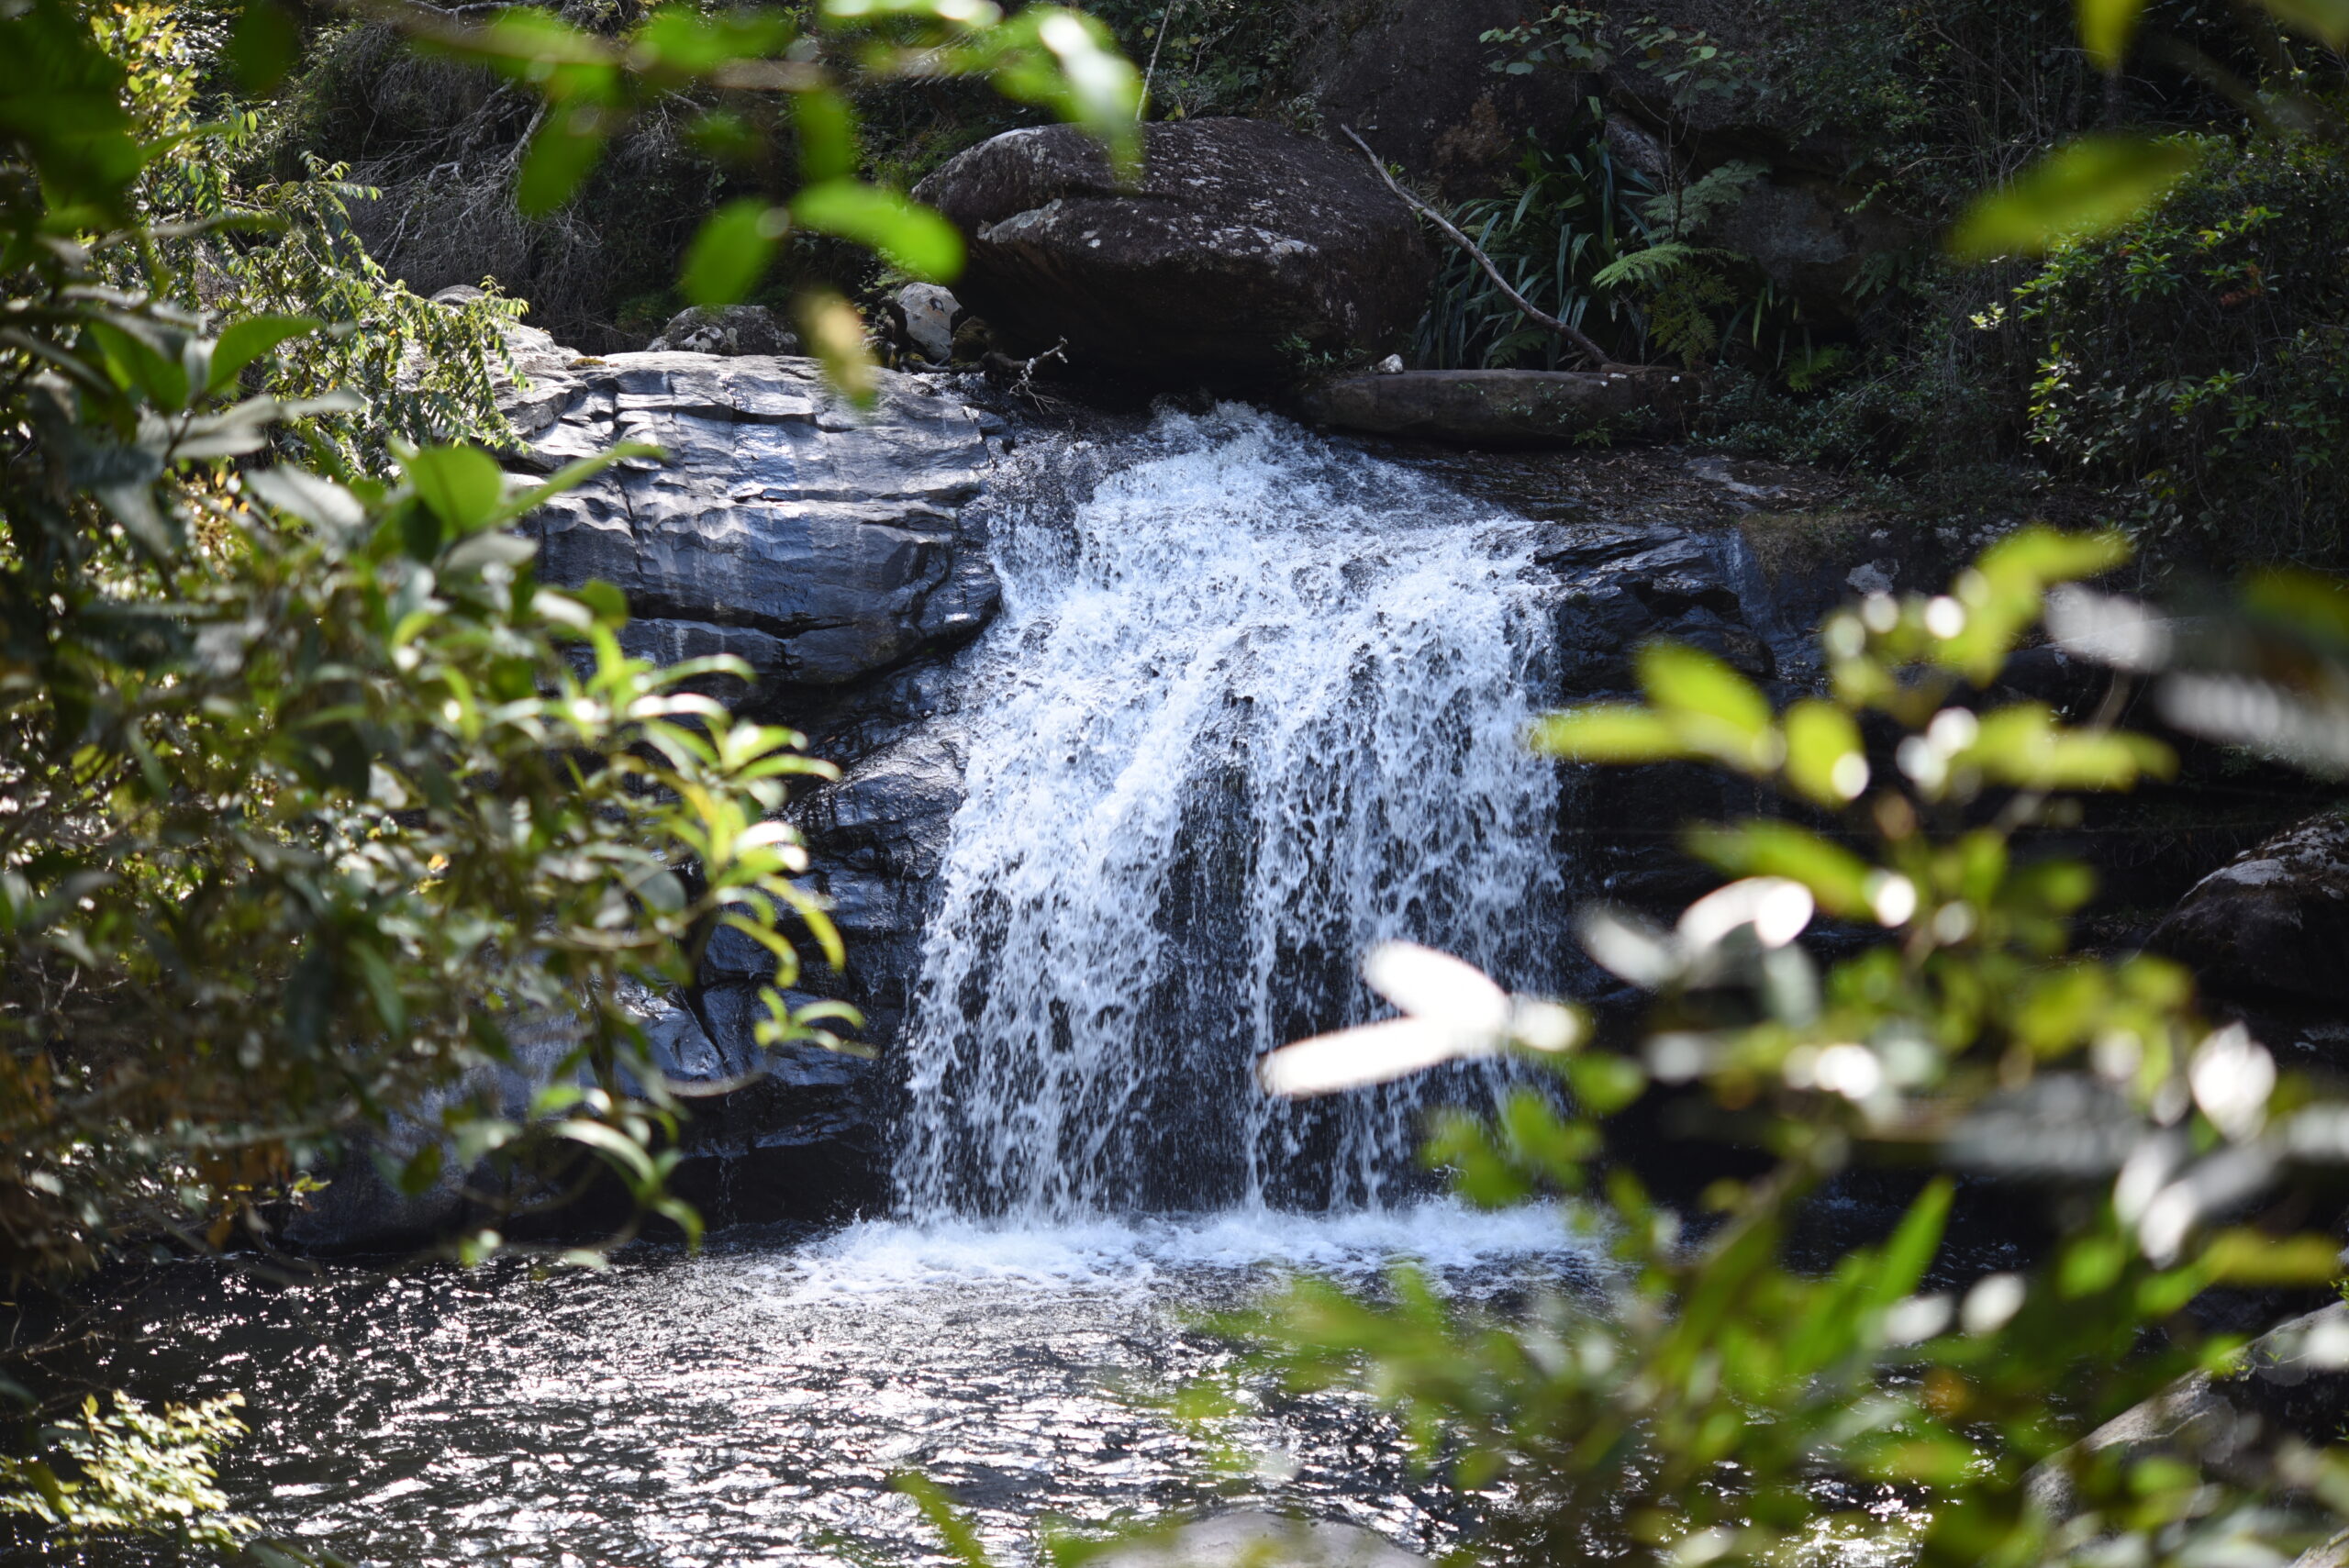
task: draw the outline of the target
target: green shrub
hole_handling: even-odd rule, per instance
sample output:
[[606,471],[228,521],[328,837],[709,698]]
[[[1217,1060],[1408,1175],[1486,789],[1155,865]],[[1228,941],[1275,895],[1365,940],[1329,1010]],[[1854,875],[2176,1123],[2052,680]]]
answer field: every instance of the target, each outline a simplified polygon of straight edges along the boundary
[[2349,471],[2342,439],[2349,421],[2349,342],[2341,321],[2349,301],[2349,154],[2321,142],[2261,140],[2240,146],[2212,142],[2201,171],[2119,237],[2062,250],[2017,292],[2009,311],[2027,339],[2033,376],[2028,413],[2028,438],[2058,473],[2117,488],[2136,523],[2165,546],[2193,553],[2330,562],[2342,558]]

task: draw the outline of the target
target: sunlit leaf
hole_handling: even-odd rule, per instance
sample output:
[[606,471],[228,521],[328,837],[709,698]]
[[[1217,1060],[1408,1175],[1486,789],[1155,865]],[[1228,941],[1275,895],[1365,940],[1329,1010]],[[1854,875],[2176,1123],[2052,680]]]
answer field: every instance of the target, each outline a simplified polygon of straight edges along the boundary
[[1373,948],[1363,962],[1364,979],[1386,999],[1407,1013],[1496,1034],[1507,1026],[1509,1001],[1505,992],[1477,968],[1457,958],[1410,942],[1388,941]]
[[1632,704],[1596,704],[1543,716],[1534,726],[1529,740],[1535,751],[1575,762],[1636,763],[1675,759],[1689,754],[1673,726],[1652,709]]
[[2036,256],[2060,244],[2110,232],[2148,209],[2198,166],[2200,151],[2186,141],[2119,135],[2091,135],[2064,145],[2002,189],[1977,200],[1955,225],[1947,244],[1952,256],[1962,261],[1978,261],[1999,256]]
[[402,468],[417,493],[454,535],[469,534],[495,522],[506,495],[506,477],[494,460],[474,447],[445,446],[415,450],[400,459]]
[[2078,0],[2077,25],[2082,43],[2098,67],[2109,72],[2121,70],[2139,23],[2145,0]]
[[293,68],[300,54],[300,36],[297,25],[276,0],[246,0],[228,45],[227,57],[245,92],[261,96],[273,92]]
[[319,331],[322,323],[312,317],[272,315],[244,317],[229,324],[220,334],[211,357],[208,390],[217,392],[229,385],[246,366],[269,353],[289,339]]
[[516,184],[516,203],[525,214],[535,217],[548,215],[569,202],[600,159],[608,128],[605,111],[592,104],[552,111],[529,143]]
[[876,250],[905,272],[925,281],[947,283],[959,274],[964,259],[961,234],[939,214],[896,193],[851,179],[835,179],[804,188],[791,199],[791,217],[801,226],[857,242]]
[[1864,793],[1871,776],[1855,722],[1845,709],[1822,700],[1806,698],[1793,705],[1783,717],[1787,751],[1784,767],[1787,782],[1810,799],[1825,806],[1840,806]]
[[771,265],[780,238],[789,230],[785,212],[751,197],[728,202],[704,222],[685,253],[679,287],[690,302],[702,306],[739,303],[756,290]]
[[822,365],[829,381],[858,406],[870,406],[877,397],[876,369],[863,320],[852,306],[834,293],[818,291],[800,297],[797,315],[804,339]]
[[1423,1018],[1407,1017],[1336,1031],[1282,1047],[1260,1060],[1257,1079],[1267,1093],[1290,1097],[1316,1095],[1392,1080],[1417,1073],[1464,1055],[1483,1054],[1499,1047],[1499,1037]]

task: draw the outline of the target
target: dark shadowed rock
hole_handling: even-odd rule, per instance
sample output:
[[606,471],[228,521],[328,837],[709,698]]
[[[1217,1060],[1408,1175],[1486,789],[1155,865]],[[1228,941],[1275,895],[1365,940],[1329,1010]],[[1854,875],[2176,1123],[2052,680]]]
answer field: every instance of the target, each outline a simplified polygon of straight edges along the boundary
[[1564,77],[1503,74],[1491,68],[1508,58],[1505,46],[1481,42],[1483,33],[1516,25],[1531,13],[1521,0],[1449,0],[1445,3],[1396,6],[1382,0],[1314,0],[1297,72],[1296,91],[1310,98],[1326,126],[1352,125],[1381,153],[1454,199],[1491,191],[1509,173],[1527,137],[1547,140],[1566,130],[1588,90]]
[[1171,380],[1191,376],[1274,378],[1290,373],[1300,352],[1375,356],[1404,343],[1422,310],[1433,263],[1408,209],[1353,154],[1258,120],[1206,119],[1144,126],[1144,166],[1136,187],[1121,188],[1100,145],[1073,127],[1009,131],[962,154],[928,177],[915,193],[950,217],[970,240],[969,265],[955,292],[963,304],[988,321],[1007,352],[1029,354],[1065,339],[1077,361]]
[[1485,446],[1562,445],[1598,437],[1663,439],[1684,430],[1699,390],[1695,377],[1675,371],[1641,369],[1603,373],[1505,370],[1423,371],[1348,376],[1314,388],[1304,399],[1304,412],[1317,423],[1342,429]]
[[832,686],[896,663],[928,647],[968,638],[994,610],[999,590],[977,533],[961,516],[990,461],[982,431],[989,420],[913,378],[884,372],[878,406],[863,414],[840,402],[809,359],[647,352],[580,361],[532,383],[532,406],[551,405],[549,421],[531,432],[527,463],[543,471],[630,439],[658,444],[666,461],[634,460],[544,506],[528,525],[540,535],[540,573],[558,585],[606,579],[627,593],[634,617],[631,649],[666,660],[726,651],[746,659],[764,686]]
[[2310,819],[2239,856],[2196,884],[2155,930],[2148,944],[2188,965],[2209,989],[2235,994],[2278,994],[2337,1004],[2349,1001],[2349,819],[2329,813]]
[[2060,1519],[2077,1511],[2073,1472],[2101,1455],[2134,1460],[2169,1456],[2210,1472],[2244,1481],[2261,1479],[2253,1468],[2265,1445],[2280,1433],[2317,1445],[2336,1443],[2349,1415],[2349,1306],[2335,1303],[2279,1324],[2246,1347],[2239,1372],[2228,1377],[2195,1373],[2099,1427],[2032,1472],[2026,1483],[2032,1500]]

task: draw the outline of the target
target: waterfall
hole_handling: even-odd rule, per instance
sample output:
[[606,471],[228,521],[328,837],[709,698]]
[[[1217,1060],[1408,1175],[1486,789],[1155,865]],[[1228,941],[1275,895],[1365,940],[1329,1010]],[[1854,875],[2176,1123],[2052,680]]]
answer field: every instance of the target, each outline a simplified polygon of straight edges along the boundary
[[1142,1211],[1249,1207],[1376,1207],[1405,1190],[1425,1104],[1489,1094],[1489,1074],[1471,1069],[1305,1106],[1271,1103],[1253,1086],[1253,1059],[1282,1041],[1373,1015],[1355,966],[1370,943],[1404,937],[1463,954],[1514,985],[1547,983],[1564,880],[1552,844],[1556,774],[1521,745],[1547,639],[1529,526],[1394,464],[1326,442],[1265,413],[1227,406],[1204,415],[1163,413],[1132,439],[1050,442],[1023,455],[1023,474],[995,501],[994,550],[1006,589],[1004,614],[969,657],[967,795],[952,822],[906,1045],[906,1097],[895,1173],[902,1211],[914,1219],[979,1214],[1052,1222]]

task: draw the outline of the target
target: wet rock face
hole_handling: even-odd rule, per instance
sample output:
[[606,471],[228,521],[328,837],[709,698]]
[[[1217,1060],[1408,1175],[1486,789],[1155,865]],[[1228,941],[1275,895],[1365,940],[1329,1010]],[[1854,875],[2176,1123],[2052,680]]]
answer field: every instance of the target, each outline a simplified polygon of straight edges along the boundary
[[2290,997],[2332,1004],[2349,1003],[2349,819],[2326,813],[2254,847],[2199,882],[2155,930],[2148,944],[2190,966],[2206,988],[2238,995]]
[[970,240],[970,259],[956,296],[990,325],[1008,351],[1026,355],[1064,340],[1077,361],[1169,381],[1196,377],[1274,380],[1293,373],[1299,350],[1375,356],[1403,345],[1419,316],[1433,264],[1410,213],[1355,155],[1261,121],[1213,118],[1144,126],[1144,167],[1135,187],[1121,187],[1101,147],[1077,128],[1057,127],[1010,131],[960,155],[923,181],[915,194],[944,213]]
[[541,508],[529,526],[540,534],[541,576],[562,585],[600,578],[622,588],[637,618],[626,640],[631,651],[666,661],[723,651],[742,656],[757,673],[763,697],[781,688],[840,685],[974,633],[994,610],[999,590],[981,539],[962,517],[988,465],[984,417],[911,377],[883,373],[879,406],[861,414],[829,391],[812,360],[662,352],[579,361],[533,381],[528,463],[545,472],[629,439],[659,445],[666,460],[632,460]]

